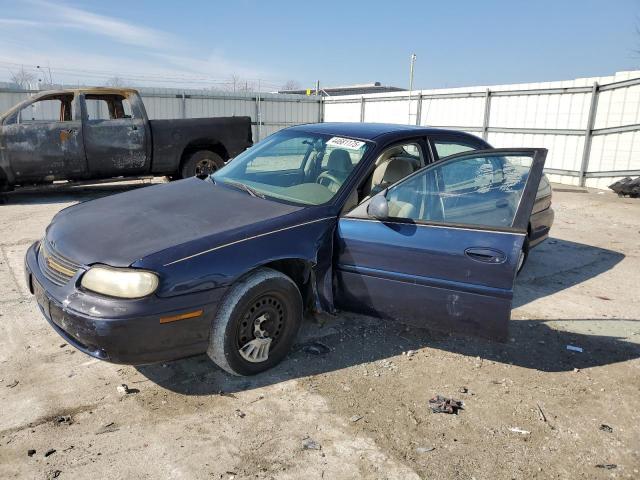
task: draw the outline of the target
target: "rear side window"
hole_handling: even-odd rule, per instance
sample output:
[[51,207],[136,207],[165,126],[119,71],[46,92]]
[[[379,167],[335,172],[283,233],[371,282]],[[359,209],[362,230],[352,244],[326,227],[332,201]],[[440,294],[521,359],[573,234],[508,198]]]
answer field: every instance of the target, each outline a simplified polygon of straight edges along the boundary
[[483,147],[478,144],[463,138],[456,138],[452,137],[450,138],[431,138],[432,142],[437,154],[440,159],[456,154],[479,149]]
[[85,95],[85,102],[88,120],[111,120],[132,118],[132,112],[129,100],[123,95]]

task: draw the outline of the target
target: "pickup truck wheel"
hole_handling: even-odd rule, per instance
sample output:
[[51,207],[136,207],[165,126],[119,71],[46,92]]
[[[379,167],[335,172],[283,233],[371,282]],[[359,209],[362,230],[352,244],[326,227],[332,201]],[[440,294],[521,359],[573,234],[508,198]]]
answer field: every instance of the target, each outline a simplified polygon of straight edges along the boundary
[[213,173],[224,165],[224,161],[217,153],[207,150],[200,150],[190,155],[183,165],[181,171],[182,178],[188,178],[194,176],[205,177]]
[[292,346],[302,321],[303,306],[302,297],[296,284],[287,276],[275,270],[264,268],[256,271],[231,286],[212,323],[207,354],[219,367],[232,374],[240,376],[257,374],[274,366],[284,359]]

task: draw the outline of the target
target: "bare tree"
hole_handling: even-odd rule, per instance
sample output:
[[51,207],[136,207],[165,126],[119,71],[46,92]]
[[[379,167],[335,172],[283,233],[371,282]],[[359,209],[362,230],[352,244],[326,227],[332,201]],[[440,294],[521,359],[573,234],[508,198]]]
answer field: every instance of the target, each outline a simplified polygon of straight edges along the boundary
[[234,92],[238,91],[241,80],[240,76],[234,73],[230,76],[229,83],[229,90],[233,92]]
[[284,84],[282,85],[281,90],[285,91],[288,90],[300,90],[301,88],[300,83],[294,80],[289,80]]
[[125,80],[120,77],[116,76],[113,76],[108,79],[105,83],[106,86],[114,87],[118,88],[119,87],[123,87],[126,85]]
[[19,70],[15,72],[10,72],[10,80],[19,86],[24,89],[29,89],[32,81],[36,80],[36,75],[33,73],[26,70],[22,65]]

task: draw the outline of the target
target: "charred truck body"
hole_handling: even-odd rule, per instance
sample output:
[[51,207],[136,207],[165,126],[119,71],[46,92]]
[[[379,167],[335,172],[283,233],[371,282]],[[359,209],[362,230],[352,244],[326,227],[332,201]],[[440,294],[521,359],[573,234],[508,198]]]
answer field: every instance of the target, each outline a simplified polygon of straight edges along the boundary
[[88,89],[50,91],[31,97],[0,116],[0,189],[10,189],[19,185],[50,183],[55,180],[68,180],[75,181],[147,175],[166,175],[177,178],[209,174],[223,166],[225,162],[252,145],[251,121],[249,117],[237,117],[149,120],[139,92],[131,89],[92,88]]

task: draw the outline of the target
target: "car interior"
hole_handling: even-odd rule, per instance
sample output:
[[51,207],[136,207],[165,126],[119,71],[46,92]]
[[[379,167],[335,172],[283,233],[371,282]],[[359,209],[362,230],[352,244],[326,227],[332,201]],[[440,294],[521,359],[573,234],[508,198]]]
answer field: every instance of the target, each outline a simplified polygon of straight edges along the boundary
[[84,98],[87,111],[87,116],[89,120],[111,120],[132,118],[131,111],[128,100],[124,96],[115,94],[86,94]]
[[405,143],[390,147],[381,153],[374,163],[374,167],[371,173],[360,186],[352,191],[343,208],[343,214],[353,209],[356,205],[387,188],[391,185],[410,175],[425,165],[425,161],[420,146],[416,143]]

